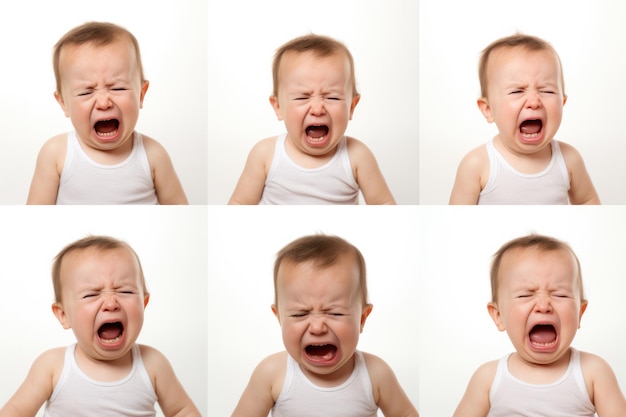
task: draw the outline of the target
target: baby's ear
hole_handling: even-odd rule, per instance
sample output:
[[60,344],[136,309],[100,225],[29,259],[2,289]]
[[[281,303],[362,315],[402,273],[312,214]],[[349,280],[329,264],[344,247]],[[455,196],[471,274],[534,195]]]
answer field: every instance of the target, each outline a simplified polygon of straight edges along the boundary
[[69,113],[67,109],[64,101],[60,93],[55,91],[54,94],[54,96],[56,100],[59,104],[64,112],[64,113],[66,117],[70,117]]
[[496,325],[499,331],[505,331],[505,327],[502,321],[501,315],[498,308],[497,304],[494,302],[489,302],[487,306],[489,314]]
[[272,95],[269,99],[270,103],[272,106],[279,121],[282,121],[283,119],[281,113],[278,99],[276,96]]
[[488,123],[492,123],[493,119],[491,113],[491,109],[486,97],[482,97],[477,100],[477,104],[481,112],[486,119]]
[[67,315],[66,315],[62,305],[59,303],[56,303],[52,304],[52,310],[54,314],[60,323],[63,327],[66,330],[71,328]]

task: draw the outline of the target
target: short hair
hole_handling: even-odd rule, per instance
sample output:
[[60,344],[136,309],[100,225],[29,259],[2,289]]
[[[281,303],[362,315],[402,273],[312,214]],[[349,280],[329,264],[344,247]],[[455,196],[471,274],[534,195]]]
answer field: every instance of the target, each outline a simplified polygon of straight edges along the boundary
[[310,52],[314,53],[317,57],[328,57],[337,54],[343,54],[348,58],[350,69],[351,85],[353,98],[359,96],[356,86],[354,61],[352,55],[346,46],[342,43],[330,37],[312,34],[302,36],[292,39],[277,49],[274,56],[272,65],[273,83],[273,96],[277,97],[278,93],[279,77],[278,78],[280,64],[285,53],[290,52],[301,53]]
[[103,251],[119,249],[124,249],[130,251],[137,260],[139,267],[140,280],[144,294],[149,295],[145,282],[145,279],[141,263],[138,256],[131,246],[125,242],[108,236],[88,236],[67,245],[55,256],[52,268],[52,279],[55,298],[56,303],[62,303],[61,269],[63,260],[70,253],[91,248],[96,250]]
[[81,45],[90,43],[98,47],[106,46],[121,39],[128,39],[132,44],[135,52],[137,64],[140,76],[141,85],[145,84],[145,79],[138,40],[132,33],[123,27],[107,22],[88,22],[69,30],[55,45],[53,51],[53,65],[56,81],[56,92],[61,95],[60,53],[63,47],[69,45]]
[[368,294],[366,278],[366,267],[364,258],[362,254],[356,247],[340,237],[323,235],[319,234],[302,237],[293,241],[279,251],[276,258],[274,266],[274,304],[277,305],[278,297],[277,283],[280,266],[286,261],[290,261],[299,264],[310,261],[318,268],[326,268],[335,264],[344,255],[352,256],[356,268],[358,273],[361,299],[363,307],[368,304]]
[[492,261],[490,274],[491,282],[492,302],[497,302],[498,280],[500,265],[503,257],[506,253],[516,249],[525,249],[534,248],[539,251],[544,252],[564,251],[572,255],[575,260],[577,268],[577,275],[576,279],[579,290],[579,294],[581,301],[586,301],[584,292],[580,262],[577,256],[568,244],[552,237],[536,234],[532,234],[514,239],[506,243],[495,253]]
[[517,34],[501,38],[493,42],[489,45],[481,52],[478,71],[481,90],[481,97],[487,97],[488,76],[487,69],[490,57],[494,51],[506,48],[512,49],[518,47],[526,50],[535,52],[540,51],[549,51],[553,52],[559,64],[560,69],[561,85],[565,93],[563,70],[561,61],[559,55],[551,44],[539,37],[517,33]]

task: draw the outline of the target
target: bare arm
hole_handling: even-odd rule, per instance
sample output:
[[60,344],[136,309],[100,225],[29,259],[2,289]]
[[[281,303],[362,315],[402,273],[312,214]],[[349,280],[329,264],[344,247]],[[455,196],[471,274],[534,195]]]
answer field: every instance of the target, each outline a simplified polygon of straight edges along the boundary
[[581,365],[592,403],[595,405],[598,417],[618,417],[626,415],[626,400],[619,386],[614,373],[606,361],[595,355],[583,352],[581,352]]
[[570,177],[570,183],[569,198],[571,204],[600,204],[599,198],[587,171],[582,157],[578,151],[572,146],[559,141],[560,146]]
[[259,142],[253,147],[248,156],[245,166],[234,191],[228,203],[229,204],[242,204],[251,205],[258,204],[261,199],[270,165],[273,158],[276,141],[276,138],[268,138]]
[[372,384],[373,392],[376,403],[386,417],[418,417],[418,413],[399,383],[394,373],[387,363],[381,359],[371,354],[363,353]]
[[449,204],[454,205],[454,204],[475,205],[478,203],[479,194],[483,189],[489,174],[488,169],[489,164],[487,152],[484,145],[471,151],[462,159],[457,170],[455,181],[450,197]]
[[272,355],[260,362],[253,372],[248,384],[243,393],[231,417],[267,417],[275,402],[281,390],[286,370],[286,353],[282,352],[277,354]]
[[48,351],[39,356],[34,362],[25,380],[16,392],[0,410],[0,417],[35,417],[37,413],[46,400],[48,400],[52,393],[62,366],[65,348]]
[[50,204],[54,205],[56,202],[60,179],[60,175],[63,167],[67,145],[67,134],[62,134],[47,141],[42,147],[39,153],[27,200],[27,204]]
[[485,364],[478,368],[470,380],[465,393],[455,411],[453,417],[486,417],[490,408],[489,392],[496,372],[498,361],[493,361]]
[[369,205],[396,204],[395,200],[392,195],[381,172],[375,157],[369,148],[361,142],[352,138],[348,138],[347,147],[355,178],[363,195],[365,202]]
[[161,409],[166,417],[201,417],[201,414],[185,391],[174,372],[171,365],[164,355],[157,350],[148,346],[140,345],[141,355],[147,370],[152,380],[154,388],[158,398],[159,405]]
[[144,147],[151,167],[157,198],[160,205],[172,205],[177,204],[186,205],[188,202],[179,179],[175,171],[170,157],[162,145],[153,139],[143,136]]

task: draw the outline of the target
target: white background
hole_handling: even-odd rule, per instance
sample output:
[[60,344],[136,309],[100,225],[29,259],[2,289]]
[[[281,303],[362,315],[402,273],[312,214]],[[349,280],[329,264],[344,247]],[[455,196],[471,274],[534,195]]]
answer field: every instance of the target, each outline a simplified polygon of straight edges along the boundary
[[567,100],[561,126],[555,138],[571,144],[582,154],[601,201],[608,204],[626,204],[626,196],[621,180],[626,176],[624,128],[622,123],[626,109],[623,98],[626,93],[626,85],[623,81],[626,65],[623,52],[626,48],[626,3],[613,0],[586,1],[582,0],[529,0],[522,3],[493,0],[464,1],[460,0],[424,1],[420,5],[420,197],[420,204],[447,204],[458,164],[467,152],[492,138],[497,132],[495,125],[486,122],[475,103],[480,93],[477,70],[479,54],[493,40],[519,32],[540,36],[550,42],[559,54],[563,64]]
[[52,313],[51,306],[54,300],[51,278],[51,267],[54,257],[65,245],[91,234],[106,234],[123,240],[130,244],[139,256],[151,296],[145,312],[144,325],[137,342],[155,347],[167,357],[183,386],[203,415],[207,415],[207,253],[207,207],[116,207],[108,208],[68,207],[58,210],[54,207],[0,207],[0,258],[2,266],[0,273],[2,302],[0,306],[2,345],[0,360],[0,404],[4,404],[23,381],[34,359],[48,349],[75,343],[75,338],[71,330],[64,330]]
[[283,0],[270,0],[260,2],[248,1],[211,2],[209,8],[209,204],[225,204],[234,190],[249,152],[255,143],[264,138],[285,132],[284,124],[278,121],[268,100],[272,92],[271,62],[276,49],[292,38],[313,32],[333,37],[345,43],[354,57],[357,85],[362,96],[345,133],[361,140],[371,149],[398,204],[417,204],[419,196],[418,181],[418,0],[322,0],[314,2]]
[[205,1],[184,0],[175,2],[110,0],[104,3],[75,0],[63,0],[52,2],[41,0],[28,0],[12,3],[3,3],[0,7],[0,36],[3,52],[0,74],[3,84],[0,105],[3,150],[0,154],[0,177],[2,181],[0,204],[25,204],[38,153],[44,142],[52,136],[74,129],[54,98],[55,82],[52,65],[52,49],[59,38],[72,28],[88,21],[110,21],[129,29],[139,41],[145,74],[150,83],[136,129],[160,142],[168,152],[191,204],[207,204],[207,197],[207,6]]

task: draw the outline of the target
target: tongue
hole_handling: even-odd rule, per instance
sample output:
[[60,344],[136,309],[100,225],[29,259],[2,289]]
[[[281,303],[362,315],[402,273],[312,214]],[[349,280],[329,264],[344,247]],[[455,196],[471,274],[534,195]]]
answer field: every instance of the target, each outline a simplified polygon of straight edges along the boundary
[[110,133],[116,130],[119,124],[118,120],[113,119],[112,120],[100,121],[95,124],[95,128],[97,132],[102,133]]
[[531,330],[530,335],[530,339],[532,342],[539,343],[543,344],[553,342],[556,338],[556,331],[552,325],[537,325]]
[[311,346],[307,346],[306,350],[308,355],[312,358],[319,359],[331,359],[336,351],[336,347],[333,345],[313,346],[312,344]]
[[116,338],[121,335],[122,331],[122,325],[119,323],[108,323],[101,326],[98,333],[101,339],[107,340],[111,340]]
[[542,126],[542,124],[541,120],[527,120],[522,123],[520,127],[520,131],[525,134],[532,134],[537,133],[541,130]]
[[306,129],[306,132],[309,137],[316,138],[320,138],[327,134],[328,132],[328,127],[326,126],[311,126]]

